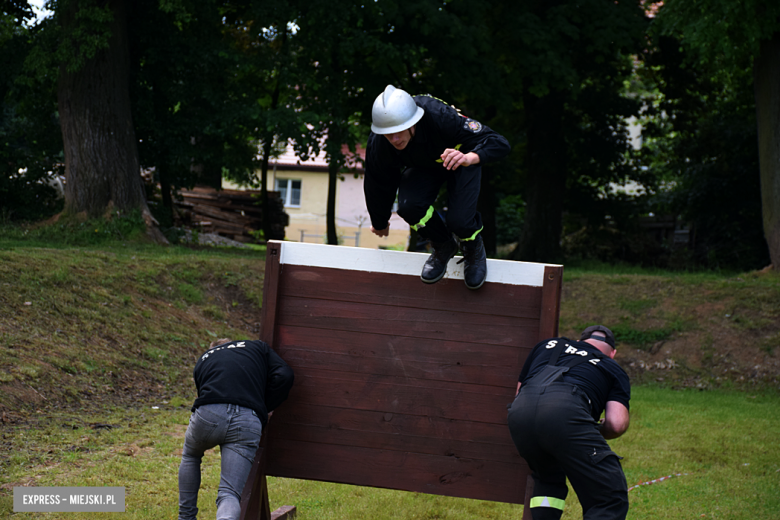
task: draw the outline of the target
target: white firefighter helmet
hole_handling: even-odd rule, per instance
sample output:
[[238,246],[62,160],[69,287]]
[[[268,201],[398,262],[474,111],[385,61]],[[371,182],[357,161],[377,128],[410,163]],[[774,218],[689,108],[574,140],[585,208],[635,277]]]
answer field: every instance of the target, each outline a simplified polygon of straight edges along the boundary
[[420,120],[424,113],[424,109],[416,105],[412,97],[405,91],[389,85],[376,99],[373,105],[371,130],[376,134],[382,135],[399,132],[410,128]]

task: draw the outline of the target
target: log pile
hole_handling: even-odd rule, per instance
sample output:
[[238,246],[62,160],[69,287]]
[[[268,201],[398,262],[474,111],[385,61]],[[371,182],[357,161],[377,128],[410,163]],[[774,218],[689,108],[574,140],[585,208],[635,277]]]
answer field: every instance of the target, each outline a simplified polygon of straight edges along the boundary
[[[205,233],[215,233],[244,243],[258,242],[257,234],[251,233],[262,229],[262,209],[259,204],[260,190],[218,190],[208,187],[196,187],[191,190],[181,190],[179,199],[175,203],[177,216],[182,225],[196,228]],[[283,203],[278,192],[268,192],[268,198],[270,203],[271,235],[264,238],[284,240],[285,228],[289,222],[289,217],[284,211]]]

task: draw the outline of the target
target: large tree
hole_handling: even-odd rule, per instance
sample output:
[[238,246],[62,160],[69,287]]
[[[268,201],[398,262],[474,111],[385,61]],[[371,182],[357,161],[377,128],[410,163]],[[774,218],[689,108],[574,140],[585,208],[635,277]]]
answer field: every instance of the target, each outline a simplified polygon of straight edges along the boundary
[[678,264],[683,261],[714,268],[753,269],[767,265],[769,256],[763,232],[757,133],[752,75],[749,70],[720,70],[715,74],[696,60],[687,59],[687,52],[677,39],[656,35],[649,39],[637,77],[644,93],[645,105],[641,120],[643,146],[637,155],[641,166],[666,186],[651,199],[655,213],[679,215],[691,228],[692,239],[685,252],[668,258]]
[[[83,213],[90,217],[104,216],[116,212],[141,211],[151,231],[157,230],[147,205],[141,176],[137,145],[130,104],[128,73],[127,0],[110,0],[103,2],[84,0],[59,0],[52,4],[55,19],[59,26],[58,55],[61,59],[57,93],[65,156],[66,185],[65,192],[65,212],[71,214]],[[153,236],[158,240],[165,241],[158,230]]]
[[[679,37],[684,45],[698,53],[698,58],[704,65],[709,65],[713,75],[726,71],[752,67],[753,73],[760,166],[761,191],[764,231],[773,267],[780,265],[780,3],[773,0],[744,0],[737,2],[725,0],[666,0],[660,10],[656,22],[658,32]],[[721,78],[728,82],[728,74],[720,74]]]
[[164,209],[159,212],[169,222],[172,214],[174,197],[177,190],[199,184],[220,188],[223,175],[238,180],[248,178],[256,166],[258,105],[255,85],[259,83],[253,75],[256,67],[246,57],[245,46],[236,35],[242,33],[228,17],[235,6],[222,2],[202,0],[160,4],[159,0],[137,0],[130,13],[130,57],[131,99],[142,167],[154,170],[155,180],[159,183]]
[[638,105],[624,97],[624,83],[632,71],[631,55],[641,49],[642,37],[646,24],[642,10],[636,2],[602,2],[598,0],[572,1],[565,0],[549,1],[526,0],[518,2],[496,2],[490,12],[496,62],[502,70],[504,88],[509,101],[500,110],[499,119],[518,121],[516,138],[522,142],[515,156],[525,188],[525,218],[518,245],[511,255],[516,260],[554,262],[562,260],[561,241],[564,209],[568,203],[569,188],[575,184],[603,186],[611,182],[622,182],[629,173],[623,163],[628,146],[625,120],[638,110]]
[[[313,72],[307,60],[306,49],[301,48],[296,35],[300,28],[296,23],[306,6],[300,6],[295,2],[278,2],[266,0],[261,2],[250,2],[242,9],[234,9],[226,19],[230,33],[238,44],[243,72],[237,79],[245,88],[244,97],[253,100],[253,104],[247,106],[245,113],[249,117],[245,127],[251,130],[260,147],[259,182],[263,204],[264,235],[270,239],[270,206],[267,202],[269,162],[274,156],[284,151],[288,144],[292,144],[297,156],[303,161],[318,153],[320,144],[316,115],[306,109],[306,103],[301,94],[301,86],[308,84]],[[252,185],[257,185],[257,178],[254,174],[248,178],[229,171],[228,178]]]

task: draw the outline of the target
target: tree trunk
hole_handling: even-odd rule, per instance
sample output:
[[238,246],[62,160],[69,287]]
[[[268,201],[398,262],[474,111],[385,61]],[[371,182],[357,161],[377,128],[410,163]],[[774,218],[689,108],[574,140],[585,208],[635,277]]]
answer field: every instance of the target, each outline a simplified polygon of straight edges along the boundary
[[261,195],[260,200],[262,211],[262,219],[263,239],[266,241],[272,238],[273,235],[270,216],[271,214],[268,196],[268,174],[270,155],[272,150],[273,140],[273,136],[267,136],[263,143],[263,157],[261,163]]
[[512,253],[511,258],[515,260],[553,263],[562,261],[562,253],[560,243],[562,228],[563,198],[565,190],[566,172],[566,153],[563,135],[563,116],[564,106],[562,94],[553,92],[539,98],[527,92],[524,96],[524,107],[526,116],[527,138],[526,173],[526,207],[525,218],[518,245]]
[[[338,172],[340,168],[341,160],[333,154],[331,154],[328,170],[329,177],[328,182],[327,211],[327,215],[326,219],[327,225],[327,243],[333,245],[338,245],[338,239],[335,222],[336,204],[336,195],[338,176]],[[340,154],[340,149],[338,153]]]
[[[127,12],[125,0],[108,0],[108,5],[113,14],[108,48],[97,51],[94,57],[86,59],[78,71],[68,71],[65,62],[61,66],[58,87],[58,106],[64,145],[66,173],[65,202],[65,214],[85,213],[90,217],[99,217],[116,210],[126,212],[137,209],[141,211],[155,239],[159,240],[162,236],[156,228],[146,202],[140,171],[139,159],[130,106],[128,78],[128,48],[126,24]],[[60,13],[64,31],[68,32],[78,23],[76,15],[80,8],[79,2],[74,0],[64,6],[65,11]]]
[[754,81],[758,131],[760,171],[764,233],[769,248],[770,258],[775,270],[780,270],[780,32],[776,32],[771,39],[762,41],[759,54],[754,63]]

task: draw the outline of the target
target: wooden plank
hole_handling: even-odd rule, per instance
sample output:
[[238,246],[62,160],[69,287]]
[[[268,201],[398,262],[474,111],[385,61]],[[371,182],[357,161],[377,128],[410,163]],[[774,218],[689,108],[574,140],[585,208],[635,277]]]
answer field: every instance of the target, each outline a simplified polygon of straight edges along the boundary
[[558,333],[558,328],[563,271],[563,267],[559,266],[545,266],[545,279],[542,294],[542,300],[540,308],[539,323],[539,330],[537,342],[548,338],[557,337]]
[[282,506],[271,512],[271,520],[294,520],[297,516],[297,510],[295,506]]
[[245,233],[247,229],[243,226],[237,225],[233,225],[224,221],[222,221],[213,218],[209,218],[209,222],[211,222],[213,228],[217,232],[224,234],[231,234],[229,235],[237,234],[239,235]]
[[505,462],[521,462],[513,443],[506,424],[495,424],[378,412],[301,404],[275,413],[273,431],[269,437],[286,442],[286,440],[308,442],[312,449],[328,451],[331,445],[351,446],[423,454],[449,456]]
[[[327,331],[351,331],[371,334],[384,331],[399,336],[415,337],[421,340],[433,339],[499,345],[535,344],[538,333],[538,320],[512,318],[504,316],[475,315],[468,312],[442,311],[435,309],[414,309],[347,302],[341,302],[292,297],[285,297],[279,305],[278,322],[280,326],[306,326]],[[327,333],[323,332],[324,341]]]
[[326,341],[322,341],[322,332],[317,329],[283,326],[278,329],[278,350],[286,360],[300,370],[317,369],[327,366],[338,371],[364,373],[381,373],[398,377],[419,378],[431,381],[443,381],[500,386],[514,388],[521,366],[531,349],[512,346],[499,346],[448,341],[428,340],[421,346],[418,338],[342,331],[336,333]]
[[260,339],[273,348],[275,335],[277,308],[279,300],[279,284],[281,265],[279,261],[280,257],[280,253],[281,243],[277,242],[269,241],[267,245],[266,256],[266,265],[264,273],[263,304],[261,310],[261,326]]
[[205,205],[198,205],[192,210],[196,213],[219,219],[228,222],[241,225],[247,225],[257,220],[255,219],[244,216],[239,213],[222,211],[218,209],[213,209],[212,207]]
[[287,441],[278,443],[269,439],[269,449],[275,454],[268,461],[266,474],[279,477],[308,479],[418,492],[449,496],[523,504],[523,487],[517,484],[524,481],[529,468],[523,463],[494,462],[447,456],[408,454],[402,452],[338,446],[331,446],[327,453],[309,449],[304,442]]
[[362,271],[333,269],[285,264],[285,296],[379,304],[411,308],[430,308],[479,314],[508,316],[538,320],[542,294],[542,288],[517,285],[486,284],[478,291],[469,291],[460,279],[445,279],[433,285],[424,284],[419,277]]
[[383,412],[497,423],[505,423],[506,406],[514,395],[506,388],[477,385],[464,385],[442,382],[430,382],[420,379],[409,380],[390,376],[368,375],[322,370],[318,372],[296,375],[295,385],[290,393],[289,400],[307,404]]
[[213,208],[218,208],[229,213],[238,213],[242,212],[262,215],[262,208],[256,205],[246,204],[241,204],[240,202],[224,201],[221,199],[216,199],[203,195],[199,195],[183,194],[183,201],[177,201],[176,204],[180,206],[190,207],[194,206],[201,207],[207,206]]
[[240,498],[241,510],[240,520],[266,520],[270,518],[270,511],[267,488],[267,483],[265,475],[266,465],[268,457],[267,442],[268,435],[262,435],[260,444],[255,454],[254,462],[249,474]]
[[531,512],[530,503],[531,497],[533,496],[534,482],[529,469],[529,473],[526,480],[525,491],[525,496],[523,513],[522,520],[532,520],[532,516]]

